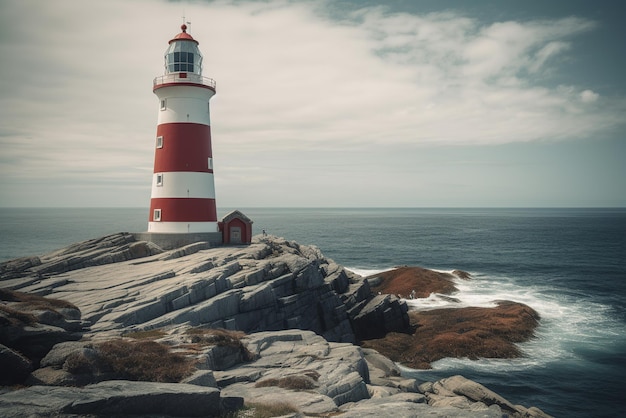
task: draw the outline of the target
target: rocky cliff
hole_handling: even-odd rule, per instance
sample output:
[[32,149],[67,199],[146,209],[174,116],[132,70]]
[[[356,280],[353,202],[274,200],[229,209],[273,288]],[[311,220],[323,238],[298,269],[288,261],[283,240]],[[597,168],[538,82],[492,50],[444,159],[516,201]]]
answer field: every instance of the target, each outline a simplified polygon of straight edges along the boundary
[[[155,414],[163,416],[215,416],[246,407],[253,411],[266,405],[286,404],[284,412],[294,414],[328,414],[384,416],[394,409],[394,415],[409,416],[425,412],[430,416],[545,416],[540,410],[513,405],[478,384],[459,377],[420,385],[412,379],[403,379],[394,363],[374,350],[361,348],[353,343],[410,330],[406,303],[396,296],[373,293],[367,280],[349,272],[323,256],[317,248],[274,237],[255,237],[250,246],[210,248],[205,242],[167,251],[123,233],[77,244],[41,257],[20,258],[0,265],[0,288],[4,288],[0,305],[0,362],[3,372],[3,384],[26,383],[29,387],[0,394],[0,416]],[[21,364],[9,373],[8,365]]]
[[[390,331],[404,331],[408,325],[407,305],[395,296],[374,297],[366,280],[347,271],[331,260],[325,258],[316,247],[302,245],[274,237],[256,237],[250,246],[209,248],[208,243],[198,243],[166,252],[147,242],[135,242],[131,234],[117,234],[99,239],[80,243],[42,257],[19,259],[3,264],[0,269],[2,287],[38,295],[63,299],[81,308],[82,319],[90,324],[90,333],[120,334],[124,332],[157,328],[174,324],[207,325],[214,328],[234,329],[251,332],[296,328],[313,331],[330,341],[352,343],[363,338],[361,331],[371,336],[382,336]],[[369,325],[352,328],[351,321]]]

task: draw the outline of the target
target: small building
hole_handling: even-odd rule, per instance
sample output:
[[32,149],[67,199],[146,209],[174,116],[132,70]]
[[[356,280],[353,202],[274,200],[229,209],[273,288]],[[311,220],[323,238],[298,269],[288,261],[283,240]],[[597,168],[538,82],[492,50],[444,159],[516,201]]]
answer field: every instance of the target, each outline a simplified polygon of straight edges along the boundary
[[222,233],[223,240],[223,244],[227,245],[231,244],[248,244],[251,242],[252,234],[252,227],[253,221],[238,210],[234,210],[223,217],[219,224],[219,228]]

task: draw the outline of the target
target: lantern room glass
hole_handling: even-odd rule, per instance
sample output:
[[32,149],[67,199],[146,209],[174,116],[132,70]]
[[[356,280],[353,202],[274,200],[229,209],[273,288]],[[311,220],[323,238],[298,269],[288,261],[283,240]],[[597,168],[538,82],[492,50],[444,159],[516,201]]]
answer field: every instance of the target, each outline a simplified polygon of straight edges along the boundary
[[165,54],[165,70],[166,74],[183,72],[201,75],[202,71],[202,55],[199,50],[196,43],[192,41],[180,40],[182,41],[175,41],[170,44]]

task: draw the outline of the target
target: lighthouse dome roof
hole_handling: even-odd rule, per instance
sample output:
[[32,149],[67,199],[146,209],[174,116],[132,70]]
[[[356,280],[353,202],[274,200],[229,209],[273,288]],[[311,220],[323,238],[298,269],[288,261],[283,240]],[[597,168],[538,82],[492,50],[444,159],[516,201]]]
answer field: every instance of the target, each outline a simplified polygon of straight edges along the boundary
[[199,44],[190,34],[186,32],[187,28],[187,25],[183,24],[181,27],[182,32],[178,34],[172,39],[168,42],[171,44],[172,42],[181,41],[191,41],[195,43],[196,45]]

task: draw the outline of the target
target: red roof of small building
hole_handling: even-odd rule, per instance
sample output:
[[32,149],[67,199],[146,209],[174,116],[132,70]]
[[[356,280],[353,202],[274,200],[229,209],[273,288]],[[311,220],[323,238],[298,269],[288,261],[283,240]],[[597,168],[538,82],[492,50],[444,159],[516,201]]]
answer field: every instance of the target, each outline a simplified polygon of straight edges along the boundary
[[178,34],[171,40],[168,42],[170,43],[181,40],[186,40],[196,42],[194,43],[199,44],[199,42],[194,39],[191,35],[186,32],[187,28],[187,27],[184,23],[181,27],[182,32]]
[[222,218],[221,222],[226,223],[227,223],[234,219],[239,219],[246,223],[252,224],[253,222],[251,219],[238,210],[233,210]]

